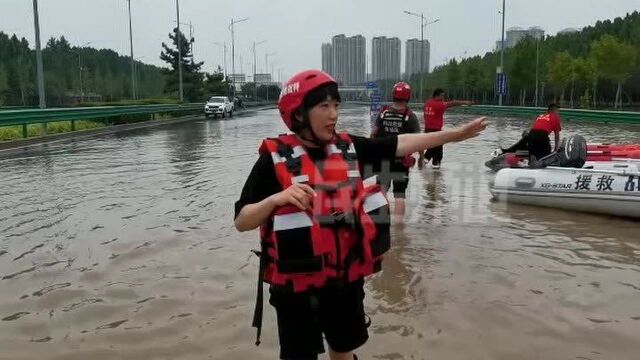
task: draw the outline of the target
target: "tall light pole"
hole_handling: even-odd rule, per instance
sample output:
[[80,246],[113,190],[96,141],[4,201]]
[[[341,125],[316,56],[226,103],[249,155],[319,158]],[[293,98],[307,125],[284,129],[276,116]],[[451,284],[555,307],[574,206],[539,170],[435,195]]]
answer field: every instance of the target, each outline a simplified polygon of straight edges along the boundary
[[131,5],[131,0],[127,0],[128,4],[129,27],[130,46],[131,68],[132,93],[132,98],[133,100],[137,99],[136,88],[136,82],[134,58],[133,46],[132,35],[132,28]]
[[[248,18],[244,18],[242,19],[236,20],[232,18],[230,24],[229,29],[231,33],[232,41],[232,77],[236,76],[235,75],[235,42],[234,25],[241,22],[248,20]],[[233,95],[235,98],[235,80],[233,77],[232,81],[233,87]]]
[[425,22],[425,18],[422,12],[419,14],[408,11],[404,11],[404,13],[412,16],[420,18],[421,39],[420,46],[420,102],[424,101],[423,94],[424,72],[424,47],[425,49],[424,40],[424,28],[429,25],[437,22],[441,20],[439,19],[426,23]]
[[262,44],[266,42],[266,40],[263,40],[258,42],[254,41],[253,44],[253,48],[252,46],[254,60],[253,65],[253,72],[254,92],[254,101],[257,101],[257,90],[256,71],[257,73],[256,66],[256,46]]
[[[44,84],[43,64],[40,37],[38,6],[37,0],[33,0],[34,21],[36,44],[37,77],[39,97],[39,108],[43,109],[46,108],[46,104]],[[47,123],[41,123],[41,129],[42,135],[47,135]],[[23,130],[26,135],[26,125],[24,125]]]
[[[134,67],[136,75],[136,83],[135,81],[136,86],[134,90],[135,90],[136,95],[136,99],[140,97],[140,93],[138,88],[137,75],[137,64],[136,66],[134,62]],[[135,61],[137,61],[142,64],[142,59],[146,58],[144,57],[146,56],[143,56],[135,58]]]
[[37,71],[38,84],[39,98],[39,108],[46,108],[46,103],[44,85],[43,65],[42,56],[40,37],[39,17],[38,8],[38,4],[37,0],[33,0],[34,22],[35,32]]
[[[268,58],[276,54],[277,53],[274,52],[270,53],[266,53],[265,56],[265,73],[267,73],[269,72],[268,67]],[[266,92],[266,99],[268,102],[269,98],[269,86],[267,83]]]
[[227,74],[227,61],[226,63],[227,57],[227,47],[226,42],[214,42],[214,44],[218,46],[223,47],[223,56],[224,74],[226,80]]
[[265,73],[267,73],[269,72],[268,63],[268,58],[271,56],[273,56],[277,54],[274,52],[270,53],[265,53]]
[[539,102],[538,98],[539,80],[539,47],[540,39],[536,38],[536,62],[535,83],[535,102],[534,107],[538,107]]
[[[502,5],[502,20],[501,41],[501,45],[500,66],[500,74],[504,74],[504,40],[505,34],[504,30],[505,26],[505,0],[503,0]],[[503,101],[503,97],[502,92],[499,91],[499,101],[498,105],[502,107]]]
[[181,42],[180,22],[179,11],[179,0],[176,0],[176,4],[177,26],[177,32],[176,36],[178,37],[178,61],[179,83],[179,96],[180,102],[184,102],[183,85],[182,63]]
[[187,23],[182,22],[179,24],[183,25],[188,26],[190,30],[189,31],[189,46],[191,53],[192,61],[191,61],[193,65],[194,61],[194,45],[193,36],[194,32],[193,28],[194,28],[191,22]]
[[[82,66],[81,59],[81,53],[80,51],[81,47],[79,46],[77,51],[70,51],[74,53],[78,56],[78,62],[79,80],[79,84],[80,102],[81,104],[84,100],[84,93],[83,88],[82,71],[84,70]],[[90,43],[91,42],[87,42],[82,45],[82,47],[87,47]]]

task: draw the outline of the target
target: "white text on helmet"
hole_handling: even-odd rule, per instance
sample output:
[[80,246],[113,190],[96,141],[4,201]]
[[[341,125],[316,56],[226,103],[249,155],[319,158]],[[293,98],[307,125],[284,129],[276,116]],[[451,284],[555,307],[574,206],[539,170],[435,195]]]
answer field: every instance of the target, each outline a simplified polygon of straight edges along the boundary
[[300,91],[299,90],[300,85],[299,82],[295,82],[286,86],[283,88],[280,96],[281,98],[286,95],[293,93]]

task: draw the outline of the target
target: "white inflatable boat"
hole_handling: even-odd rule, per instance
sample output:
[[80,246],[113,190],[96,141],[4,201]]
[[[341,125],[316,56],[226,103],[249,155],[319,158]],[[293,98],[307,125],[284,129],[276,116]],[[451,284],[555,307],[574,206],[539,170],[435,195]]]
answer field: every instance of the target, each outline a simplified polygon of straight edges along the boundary
[[490,184],[490,192],[496,200],[516,203],[619,216],[634,218],[640,218],[640,161],[626,161],[600,162],[589,162],[582,168],[549,167],[541,169],[524,169],[508,168],[498,171],[494,179]]

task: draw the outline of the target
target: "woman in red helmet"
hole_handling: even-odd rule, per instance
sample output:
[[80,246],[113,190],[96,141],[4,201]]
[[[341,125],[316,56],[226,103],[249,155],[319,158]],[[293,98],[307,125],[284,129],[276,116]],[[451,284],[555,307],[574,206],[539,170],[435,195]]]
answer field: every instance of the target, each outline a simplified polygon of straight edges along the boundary
[[[371,135],[372,138],[379,138],[399,135],[409,133],[420,133],[421,131],[417,117],[408,107],[408,103],[411,97],[411,89],[408,83],[400,82],[395,84],[392,90],[392,96],[393,102],[391,106],[385,106],[376,119]],[[398,157],[394,161],[383,163],[381,169],[376,169],[380,177],[381,182],[387,190],[393,181],[393,192],[395,201],[394,214],[397,222],[401,222],[405,212],[405,199],[409,178],[409,169],[414,165],[415,159],[410,155],[403,157]]]
[[356,359],[352,351],[364,344],[368,338],[367,323],[364,311],[364,277],[381,269],[382,254],[390,247],[388,203],[374,177],[363,179],[362,170],[380,163],[452,141],[460,141],[476,136],[487,126],[481,117],[461,127],[436,133],[407,134],[371,139],[336,132],[340,99],[337,84],[332,77],[322,71],[310,70],[295,75],[284,85],[278,104],[282,119],[293,133],[263,140],[260,155],[247,180],[235,208],[235,226],[240,232],[260,228],[261,245],[258,293],[253,325],[258,328],[258,344],[260,334],[262,314],[262,280],[270,284],[270,302],[276,310],[281,359],[317,359],[318,354],[324,352],[323,335],[327,342],[331,360]]

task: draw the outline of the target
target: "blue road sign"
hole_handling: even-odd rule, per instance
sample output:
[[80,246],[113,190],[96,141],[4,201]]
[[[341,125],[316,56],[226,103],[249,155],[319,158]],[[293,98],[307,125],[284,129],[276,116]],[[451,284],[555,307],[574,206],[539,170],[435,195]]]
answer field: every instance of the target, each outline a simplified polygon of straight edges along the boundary
[[367,83],[367,87],[372,86],[376,87],[372,87],[373,91],[370,95],[370,117],[372,124],[373,124],[379,113],[381,108],[381,104],[382,96],[378,92],[377,84],[374,82]]
[[496,92],[500,95],[506,95],[507,85],[507,78],[506,74],[502,73],[498,73],[500,74],[497,74],[496,85]]

